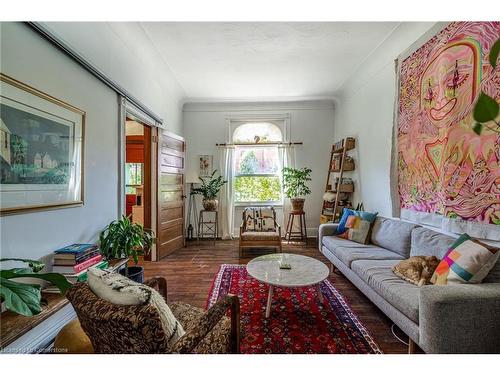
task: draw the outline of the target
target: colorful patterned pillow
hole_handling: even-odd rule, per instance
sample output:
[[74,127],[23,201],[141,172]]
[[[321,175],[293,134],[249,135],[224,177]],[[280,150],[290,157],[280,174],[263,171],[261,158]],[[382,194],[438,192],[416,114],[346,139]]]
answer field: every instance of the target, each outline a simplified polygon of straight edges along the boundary
[[500,249],[492,247],[472,238],[466,234],[462,234],[453,244],[439,264],[434,272],[431,279],[431,283],[438,285],[473,283],[480,283],[494,266],[500,255]]
[[356,211],[351,209],[345,208],[344,208],[342,216],[337,227],[336,234],[339,235],[345,232],[346,230],[346,224],[348,217],[352,215],[361,217],[364,220],[368,221],[372,224],[375,220],[378,213],[379,212],[373,213],[365,211]]
[[246,223],[246,230],[249,231],[264,232],[275,231],[274,212],[272,208],[250,207],[245,209],[244,215],[244,219]]
[[338,237],[341,237],[362,244],[366,244],[368,240],[371,227],[371,222],[360,217],[360,216],[351,215],[347,218],[345,226],[347,230]]

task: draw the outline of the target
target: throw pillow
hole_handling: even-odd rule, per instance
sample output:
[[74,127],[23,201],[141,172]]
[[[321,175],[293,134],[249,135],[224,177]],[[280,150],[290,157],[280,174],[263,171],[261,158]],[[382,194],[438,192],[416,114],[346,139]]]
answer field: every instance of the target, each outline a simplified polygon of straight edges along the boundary
[[186,333],[180,323],[175,317],[166,303],[164,299],[156,290],[145,285],[137,283],[119,274],[99,269],[94,267],[89,269],[88,274],[88,284],[91,290],[99,297],[111,303],[119,305],[130,305],[149,304],[158,311],[161,323],[166,336],[169,340],[170,347],[180,338]]
[[422,286],[430,283],[430,280],[434,272],[440,261],[436,256],[414,256],[397,263],[392,269],[395,274],[404,280],[419,286]]
[[365,244],[368,242],[369,234],[371,227],[371,223],[368,221],[363,219],[359,216],[352,215],[348,217],[345,225],[346,231],[339,236],[341,237],[358,243]]
[[348,217],[352,215],[361,217],[362,219],[372,223],[375,221],[376,217],[378,214],[378,212],[374,213],[369,212],[365,211],[356,211],[351,209],[345,208],[344,208],[341,219],[340,220],[336,230],[336,234],[338,235],[344,233],[346,230],[346,224]]
[[252,231],[263,232],[274,231],[275,229],[273,210],[269,208],[252,207],[245,210],[244,219],[246,222],[246,231]]
[[458,284],[471,283],[480,283],[494,266],[500,255],[500,249],[485,244],[472,238],[466,234],[462,234],[453,244],[437,267],[430,281],[436,285]]

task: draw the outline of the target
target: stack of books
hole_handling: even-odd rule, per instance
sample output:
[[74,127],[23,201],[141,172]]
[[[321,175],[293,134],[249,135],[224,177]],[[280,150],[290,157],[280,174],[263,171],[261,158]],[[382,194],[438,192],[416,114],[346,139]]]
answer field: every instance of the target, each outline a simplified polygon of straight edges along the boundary
[[53,272],[59,273],[63,274],[72,284],[78,281],[87,281],[87,270],[91,267],[97,267],[103,269],[108,267],[108,262],[104,260],[97,245],[91,244],[72,244],[54,252]]

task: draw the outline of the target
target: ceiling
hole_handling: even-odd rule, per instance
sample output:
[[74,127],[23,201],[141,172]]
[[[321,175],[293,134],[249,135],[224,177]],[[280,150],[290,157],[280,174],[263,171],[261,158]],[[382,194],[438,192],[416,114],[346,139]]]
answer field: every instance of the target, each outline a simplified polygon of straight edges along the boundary
[[300,23],[184,23],[159,22],[139,24],[184,90],[188,99],[210,100],[217,99],[307,98],[332,97],[346,79],[354,73],[367,57],[392,31],[399,24],[394,22],[362,22]]

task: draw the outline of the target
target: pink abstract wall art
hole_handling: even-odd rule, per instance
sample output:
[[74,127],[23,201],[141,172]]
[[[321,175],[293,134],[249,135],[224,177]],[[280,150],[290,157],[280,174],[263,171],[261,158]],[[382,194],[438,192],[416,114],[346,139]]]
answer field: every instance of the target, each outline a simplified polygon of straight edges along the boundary
[[500,34],[500,22],[453,22],[428,41],[400,64],[399,108],[397,128],[398,174],[398,185],[401,208],[421,212],[434,213],[447,217],[488,224],[500,224],[500,149],[500,133],[485,129],[481,135],[475,134],[472,129],[474,122],[472,115],[474,103],[481,90],[500,102],[500,69],[493,70],[488,61],[489,50]]

